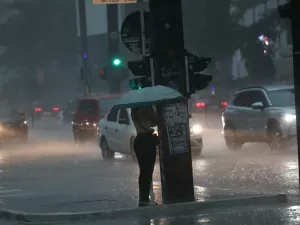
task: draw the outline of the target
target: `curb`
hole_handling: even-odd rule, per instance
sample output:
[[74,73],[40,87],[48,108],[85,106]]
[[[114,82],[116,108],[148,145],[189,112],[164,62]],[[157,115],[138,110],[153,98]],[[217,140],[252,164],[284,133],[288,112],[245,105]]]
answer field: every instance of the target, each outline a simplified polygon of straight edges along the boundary
[[270,205],[286,203],[288,202],[287,196],[284,194],[279,194],[275,195],[266,195],[224,199],[218,200],[214,200],[203,202],[193,202],[163,205],[140,208],[121,209],[105,211],[95,211],[75,213],[70,212],[60,213],[31,213],[21,212],[3,209],[0,210],[0,219],[12,220],[22,222],[32,223],[41,222],[62,222],[73,221],[92,220],[96,219],[100,220],[116,218],[141,217],[146,218],[155,218],[169,215],[171,214],[176,215],[193,213],[207,211],[205,210],[220,208],[228,208],[248,206],[259,205]]

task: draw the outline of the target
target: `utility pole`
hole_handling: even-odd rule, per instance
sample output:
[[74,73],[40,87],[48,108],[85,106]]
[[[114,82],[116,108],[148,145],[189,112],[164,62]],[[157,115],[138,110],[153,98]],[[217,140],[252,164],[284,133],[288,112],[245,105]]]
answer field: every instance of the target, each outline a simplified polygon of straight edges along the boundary
[[87,33],[86,15],[85,0],[78,0],[79,17],[80,23],[79,22],[80,27],[80,31],[81,51],[81,61],[82,63],[80,71],[80,78],[84,83],[84,95],[87,96],[89,95],[91,91],[90,84],[90,70],[88,60],[88,52]]
[[[188,105],[187,101],[183,101],[162,105],[157,105],[157,112],[162,122],[158,128],[161,139],[160,152],[160,163],[162,190],[162,194],[164,203],[174,203],[194,201],[194,193],[193,178],[189,126],[189,120],[186,112],[183,124],[178,124],[177,128],[170,128],[166,120],[166,114],[169,109],[178,110],[179,105],[183,111],[188,112]],[[153,28],[151,35],[151,54],[153,58],[155,85],[163,85],[168,86],[167,80],[162,75],[163,72],[173,70],[174,74],[180,75],[175,79],[180,80],[179,91],[183,91],[182,88],[185,88],[185,79],[186,75],[185,64],[183,28],[182,15],[182,9],[181,0],[150,0],[149,5],[152,21],[151,27]],[[181,135],[182,140],[180,144],[186,147],[179,153],[175,151],[176,147],[170,136],[170,129],[179,129],[184,130]]]
[[[156,111],[160,119],[158,126],[158,130],[160,141],[160,165],[163,202],[167,204],[194,201],[194,192],[191,150],[188,102],[188,98],[197,90],[204,90],[212,80],[212,76],[203,74],[203,72],[211,61],[211,58],[205,57],[199,57],[188,52],[184,49],[182,10],[181,0],[150,0],[149,3],[151,22],[151,26],[144,26],[145,30],[151,29],[151,42],[150,55],[143,56],[142,59],[128,62],[128,68],[136,77],[129,81],[130,87],[135,90],[158,85],[171,86],[178,90],[185,98],[174,100],[170,100],[156,105]],[[142,44],[144,39],[143,23],[141,23],[140,34],[123,31],[125,37],[140,37]],[[144,47],[136,40],[134,47],[140,46],[142,56],[145,51]],[[133,52],[137,53],[127,42],[123,40],[124,44]],[[124,26],[130,30],[130,25],[122,23]],[[144,20],[142,18],[132,19],[132,21]]]
[[[297,131],[298,153],[298,161],[299,175],[300,173],[300,119],[300,107],[298,103],[300,102],[300,39],[299,41],[300,33],[300,4],[299,0],[291,0],[290,2],[281,6],[280,5],[278,10],[281,18],[285,19],[289,19],[291,23],[292,31],[293,54],[293,58],[294,80],[295,97],[296,115]],[[300,188],[300,179],[299,181],[299,190]]]
[[120,85],[122,77],[122,58],[120,57],[119,42],[119,34],[118,29],[119,31],[118,18],[118,4],[109,4],[105,7],[107,7],[107,24],[108,46],[108,63],[109,61],[108,70],[108,75],[109,89],[111,94],[116,94],[120,93],[121,90]]

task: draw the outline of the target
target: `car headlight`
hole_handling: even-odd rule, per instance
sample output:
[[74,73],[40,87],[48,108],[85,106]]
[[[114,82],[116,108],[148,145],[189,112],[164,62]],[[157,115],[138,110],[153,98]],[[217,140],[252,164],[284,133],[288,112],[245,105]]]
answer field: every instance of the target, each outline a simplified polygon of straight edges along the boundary
[[190,133],[195,134],[201,134],[203,130],[204,129],[200,126],[202,125],[197,124],[195,125],[193,125],[190,129]]
[[95,123],[93,123],[93,127],[97,127],[97,124]]
[[85,126],[86,124],[87,126],[91,124],[89,122],[85,122]]
[[294,114],[287,114],[283,115],[283,117],[284,121],[288,123],[292,122],[296,120],[296,115]]
[[26,119],[25,121],[23,121],[24,124],[28,124],[27,123]]

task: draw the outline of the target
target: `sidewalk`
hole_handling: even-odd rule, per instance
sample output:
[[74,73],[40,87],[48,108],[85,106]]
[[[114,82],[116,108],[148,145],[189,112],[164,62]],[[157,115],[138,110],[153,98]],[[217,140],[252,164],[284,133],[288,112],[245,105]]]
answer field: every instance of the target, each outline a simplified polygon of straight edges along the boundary
[[[71,194],[67,194],[68,189],[59,195],[51,193],[47,195],[28,196],[23,198],[14,198],[3,201],[5,210],[6,209],[31,213],[51,213],[74,212],[94,211],[105,210],[112,210],[121,209],[136,208],[138,200],[138,193],[137,189],[132,187],[132,185],[123,185],[122,188],[117,189],[99,188],[99,192],[95,193],[94,191],[87,193],[80,192]],[[227,198],[232,198],[232,199],[240,197],[256,196],[258,194],[234,193],[229,191],[217,189],[208,189],[203,187],[195,186],[195,197],[197,202],[204,202],[212,200],[219,200]],[[161,193],[161,187],[159,182],[155,182],[154,189],[155,200],[158,204],[162,204]]]
[[[276,206],[254,207],[252,206],[227,209],[223,208],[221,209],[209,210],[202,213],[197,213],[186,215],[180,211],[176,216],[162,217],[154,218],[150,219],[138,216],[130,218],[117,218],[105,220],[97,220],[89,221],[89,220],[74,222],[75,221],[69,222],[66,221],[62,223],[57,222],[48,224],[63,225],[97,225],[101,224],[110,225],[160,225],[181,225],[185,224],[190,225],[202,224],[209,225],[259,225],[298,225],[300,216],[300,205],[293,205],[289,206]],[[17,225],[17,222],[0,220],[0,225]],[[38,222],[33,224],[39,224]]]

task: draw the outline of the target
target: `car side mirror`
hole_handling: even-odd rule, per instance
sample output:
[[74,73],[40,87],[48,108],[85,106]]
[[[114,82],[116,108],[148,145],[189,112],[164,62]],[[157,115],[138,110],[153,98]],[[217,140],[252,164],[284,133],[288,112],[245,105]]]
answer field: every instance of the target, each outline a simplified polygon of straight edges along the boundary
[[255,102],[257,103],[253,103],[251,106],[251,108],[257,110],[255,109],[262,110],[264,109],[264,106],[262,102]]
[[119,124],[128,125],[129,125],[129,121],[125,119],[121,119],[123,118],[119,119],[118,123],[119,121]]

